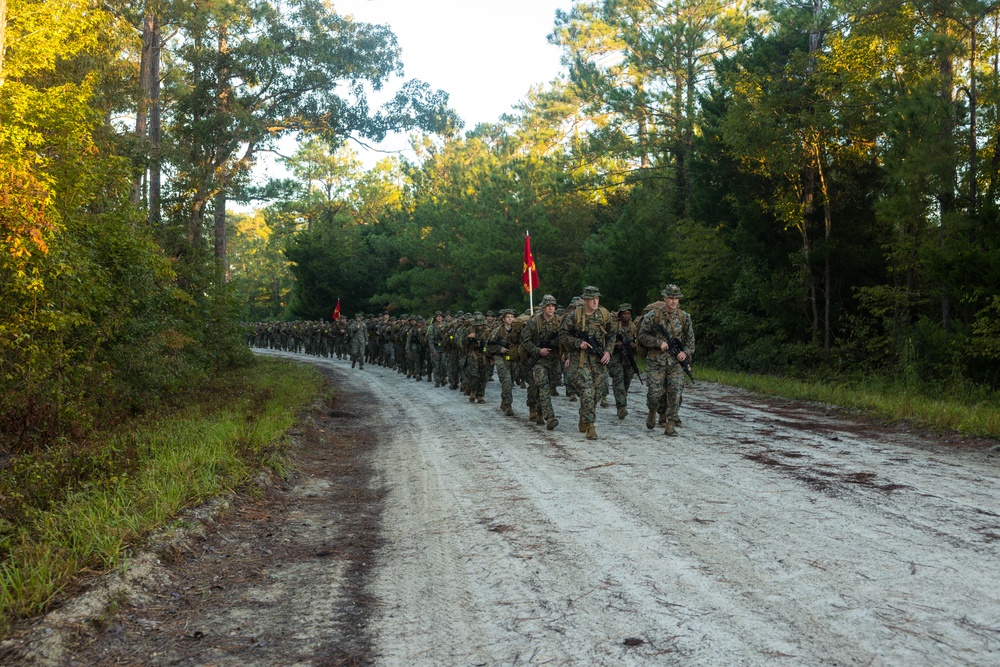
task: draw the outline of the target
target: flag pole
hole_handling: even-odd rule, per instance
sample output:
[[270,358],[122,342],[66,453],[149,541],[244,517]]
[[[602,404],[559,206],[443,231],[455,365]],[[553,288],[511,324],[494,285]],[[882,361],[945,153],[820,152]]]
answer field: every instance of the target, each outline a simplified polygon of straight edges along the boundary
[[[529,317],[534,315],[533,304],[533,292],[532,285],[533,281],[529,266],[528,282],[529,290]],[[526,238],[530,238],[530,233],[526,229]]]

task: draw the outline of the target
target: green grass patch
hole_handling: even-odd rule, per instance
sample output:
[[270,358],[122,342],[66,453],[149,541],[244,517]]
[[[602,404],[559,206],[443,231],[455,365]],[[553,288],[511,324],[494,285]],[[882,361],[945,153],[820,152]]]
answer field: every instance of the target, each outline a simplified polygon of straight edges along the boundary
[[107,571],[117,567],[145,534],[168,523],[180,510],[247,483],[264,467],[283,472],[287,444],[285,436],[297,412],[315,398],[323,386],[322,378],[313,367],[274,360],[260,360],[249,367],[215,377],[210,384],[199,388],[186,408],[152,419],[145,419],[85,443],[61,442],[48,448],[14,458],[0,473],[0,631],[4,631],[13,619],[40,613],[83,571]]
[[958,384],[934,388],[911,386],[896,380],[881,378],[847,378],[808,380],[759,375],[713,369],[699,366],[697,370],[697,379],[740,387],[757,392],[791,399],[817,401],[855,410],[872,417],[891,420],[905,420],[921,426],[939,430],[948,430],[975,436],[1000,437],[1000,397],[979,388]]

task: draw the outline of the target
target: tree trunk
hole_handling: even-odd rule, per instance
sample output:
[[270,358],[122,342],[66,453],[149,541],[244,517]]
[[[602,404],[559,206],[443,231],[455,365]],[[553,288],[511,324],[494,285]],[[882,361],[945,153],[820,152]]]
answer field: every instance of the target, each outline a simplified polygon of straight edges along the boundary
[[[219,279],[222,284],[226,281],[226,208],[227,201],[225,177],[220,174],[217,178],[218,191],[214,198],[214,254],[219,274]],[[227,68],[223,59],[216,73],[217,87],[217,113],[226,114],[230,111],[231,92]],[[227,29],[224,25],[219,28],[218,45],[218,52],[222,58],[228,49],[227,38]]]
[[153,16],[151,22],[149,89],[149,148],[150,154],[148,219],[150,226],[158,226],[161,221],[160,203],[161,197],[161,180],[160,147],[161,142],[160,71],[161,50],[162,46],[160,26],[157,16]]
[[[145,146],[148,133],[149,93],[151,89],[150,85],[153,30],[153,16],[147,12],[143,21],[139,76],[139,93],[136,112],[135,134],[140,146]],[[146,167],[143,159],[143,167],[135,172],[133,186],[133,204],[137,207],[141,206],[145,197]],[[142,151],[148,155],[148,150]]]
[[975,215],[978,204],[977,161],[977,88],[976,76],[977,58],[977,41],[978,19],[972,23],[971,32],[971,45],[969,62],[970,78],[968,93],[970,122],[969,137],[969,196],[971,213]]
[[0,0],[0,85],[1,87],[4,81],[4,68],[5,46],[6,46],[5,39],[7,20],[7,0]]
[[[814,209],[817,174],[817,162],[811,160],[804,168],[803,181],[802,232],[806,265],[805,270],[808,282],[808,290],[812,313],[811,331],[813,345],[819,345],[820,318],[815,275],[813,271],[808,229]],[[813,24],[808,34],[809,57],[806,74],[810,77],[815,73],[816,55],[820,47],[821,41],[820,21],[823,9],[823,0],[812,0]],[[815,140],[812,146],[802,146],[807,150],[816,150]],[[806,137],[802,137],[803,142],[810,141]]]
[[227,196],[224,190],[220,190],[214,197],[214,254],[219,274],[220,283],[225,283],[227,279],[228,269],[226,258],[226,216]]
[[203,227],[204,217],[207,198],[201,193],[196,193],[194,200],[192,202],[188,230],[188,239],[192,252],[196,252],[201,240],[201,231]]
[[[955,184],[957,180],[957,170],[953,143],[954,129],[957,123],[957,107],[954,91],[954,66],[952,56],[945,46],[938,55],[938,68],[941,81],[940,92],[945,111],[939,130],[939,139],[944,155],[945,162],[942,177],[943,186],[937,195],[940,211],[940,228],[939,240],[943,244],[948,233],[947,229],[951,213],[955,211]],[[951,303],[948,284],[941,284],[941,320],[944,331],[950,331]],[[951,32],[950,20],[944,7],[940,7],[939,12],[943,35],[948,36]]]
[[817,137],[815,145],[816,172],[818,176],[821,195],[823,199],[824,227],[824,273],[823,277],[824,295],[824,320],[823,329],[824,351],[829,352],[831,347],[832,330],[831,321],[832,270],[830,262],[832,230],[832,217],[828,191],[822,161],[822,155]]

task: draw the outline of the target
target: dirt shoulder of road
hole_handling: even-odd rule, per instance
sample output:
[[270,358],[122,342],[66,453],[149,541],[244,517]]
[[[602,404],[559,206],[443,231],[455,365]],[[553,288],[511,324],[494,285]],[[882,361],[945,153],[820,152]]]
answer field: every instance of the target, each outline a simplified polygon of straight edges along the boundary
[[[213,653],[221,664],[290,664],[299,659],[312,663],[354,665],[369,664],[366,633],[350,631],[366,624],[372,602],[365,592],[379,539],[380,490],[371,488],[371,454],[379,441],[366,414],[373,402],[363,394],[336,392],[333,397],[316,402],[290,432],[293,473],[286,479],[265,475],[253,486],[184,513],[168,530],[155,536],[122,570],[86,579],[44,616],[17,624],[0,645],[0,663],[28,666],[157,664],[203,664]],[[309,598],[308,589],[316,589],[317,615],[284,606],[284,600]],[[317,570],[332,574],[334,580],[323,581],[314,575]],[[332,598],[338,608],[321,610]]]

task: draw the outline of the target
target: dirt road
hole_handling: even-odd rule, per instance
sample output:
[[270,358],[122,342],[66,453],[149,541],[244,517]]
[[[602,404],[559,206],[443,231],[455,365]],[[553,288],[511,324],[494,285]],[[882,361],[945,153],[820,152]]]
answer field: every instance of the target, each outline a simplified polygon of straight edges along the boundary
[[588,441],[576,430],[577,404],[560,397],[553,400],[561,424],[553,433],[527,422],[523,391],[515,389],[516,418],[501,416],[496,381],[488,385],[486,405],[472,405],[459,394],[376,367],[358,371],[341,361],[308,359],[326,369],[339,389],[335,404],[318,407],[298,430],[297,475],[258,498],[235,499],[231,510],[140,559],[132,577],[97,586],[91,597],[112,586],[115,607],[94,621],[94,602],[73,601],[49,617],[23,627],[0,647],[0,659],[38,665],[535,665],[998,665],[1000,656],[1000,454],[995,442],[968,441],[864,423],[815,405],[766,400],[724,387],[700,384],[686,392],[679,438],[645,429],[642,387],[633,386],[632,414],[620,422],[612,409],[598,409],[598,441]]

